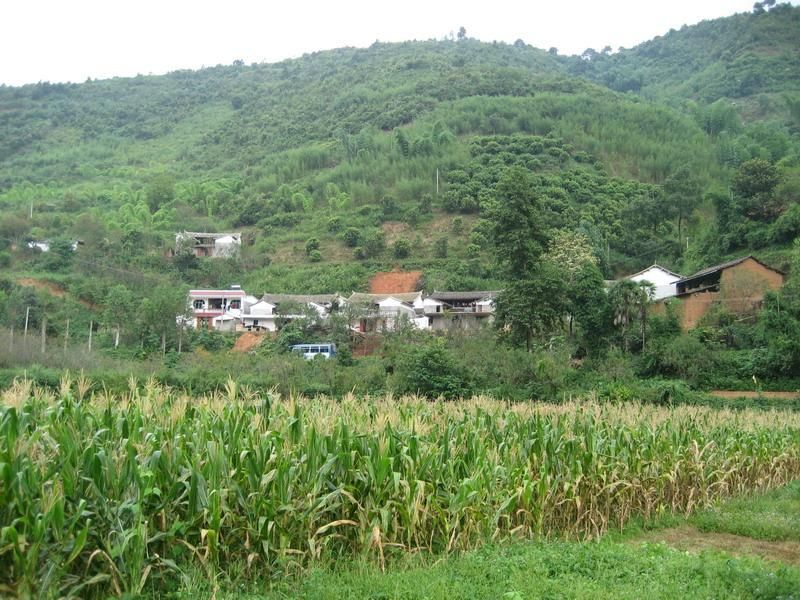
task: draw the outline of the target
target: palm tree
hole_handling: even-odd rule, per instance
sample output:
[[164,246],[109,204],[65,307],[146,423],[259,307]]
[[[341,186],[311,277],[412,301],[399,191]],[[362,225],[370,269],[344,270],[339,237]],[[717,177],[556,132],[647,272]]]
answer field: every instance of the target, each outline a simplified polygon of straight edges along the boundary
[[609,292],[609,297],[614,313],[614,325],[620,327],[625,351],[629,351],[629,329],[635,319],[639,320],[642,343],[644,349],[647,318],[647,310],[655,295],[655,288],[653,284],[647,281],[636,282],[629,280],[623,280],[615,283]]
[[638,281],[637,288],[638,295],[636,301],[636,306],[638,310],[641,330],[642,352],[645,346],[645,339],[648,308],[655,296],[655,285],[647,281]]

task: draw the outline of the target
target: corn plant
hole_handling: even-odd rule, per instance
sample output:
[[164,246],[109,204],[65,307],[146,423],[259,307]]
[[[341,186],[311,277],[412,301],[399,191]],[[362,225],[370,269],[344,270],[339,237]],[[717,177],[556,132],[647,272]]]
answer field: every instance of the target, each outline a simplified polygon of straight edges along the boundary
[[0,594],[47,597],[80,597],[164,592],[178,585],[186,573],[201,569],[212,581],[231,573],[254,578],[291,572],[316,562],[368,556],[382,564],[401,551],[443,553],[470,549],[486,541],[514,537],[594,538],[636,516],[649,517],[665,511],[689,512],[726,496],[779,486],[800,475],[800,416],[790,412],[734,412],[697,408],[657,408],[635,404],[604,406],[590,400],[562,405],[508,404],[484,398],[445,403],[413,398],[346,398],[339,400],[262,397],[231,383],[219,394],[196,398],[150,383],[131,382],[128,392],[117,396],[92,391],[89,382],[65,380],[56,394],[19,382],[3,393],[0,403]]

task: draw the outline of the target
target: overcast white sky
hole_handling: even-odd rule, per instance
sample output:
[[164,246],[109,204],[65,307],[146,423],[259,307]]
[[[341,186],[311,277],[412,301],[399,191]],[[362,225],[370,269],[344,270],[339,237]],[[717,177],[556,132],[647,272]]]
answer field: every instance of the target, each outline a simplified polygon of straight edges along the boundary
[[751,10],[754,0],[487,0],[405,0],[390,3],[377,0],[286,0],[279,2],[244,0],[0,0],[0,83],[16,85],[40,81],[83,81],[87,79],[164,73],[172,70],[232,63],[236,58],[251,62],[273,62],[314,51],[346,46],[365,47],[375,41],[441,38],[464,25],[470,38],[511,42],[519,38],[539,48],[557,47],[562,54],[580,53],[588,47],[629,47],[685,24]]

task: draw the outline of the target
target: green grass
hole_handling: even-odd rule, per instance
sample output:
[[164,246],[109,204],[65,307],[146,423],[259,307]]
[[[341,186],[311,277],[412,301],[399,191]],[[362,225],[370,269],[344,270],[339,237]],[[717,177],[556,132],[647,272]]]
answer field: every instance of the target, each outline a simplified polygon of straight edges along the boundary
[[[623,532],[608,535],[599,542],[580,543],[559,541],[517,542],[486,546],[478,550],[447,558],[415,556],[399,560],[382,572],[375,562],[358,561],[313,569],[300,576],[275,583],[235,590],[224,585],[218,598],[238,597],[268,600],[290,598],[324,599],[328,598],[413,599],[498,598],[512,600],[535,598],[640,598],[645,592],[649,598],[796,598],[800,585],[800,568],[765,562],[755,557],[733,558],[721,551],[683,552],[661,543],[631,543],[644,528],[663,528],[686,524],[692,525],[704,532],[728,533],[769,541],[800,540],[800,480],[786,486],[760,495],[748,495],[720,503],[687,519],[676,515],[664,515],[647,524],[632,524]],[[178,594],[177,598],[206,597],[214,592],[205,579],[195,579]]]
[[[800,569],[772,566],[752,558],[733,559],[721,553],[707,552],[697,556],[678,551],[661,544],[634,545],[610,541],[575,543],[553,541],[537,543],[516,543],[486,547],[463,555],[436,561],[417,559],[402,567],[390,569],[384,574],[374,565],[360,563],[340,565],[336,568],[313,570],[303,577],[278,584],[268,591],[255,588],[223,591],[217,598],[289,598],[332,599],[336,598],[453,600],[459,598],[525,600],[535,598],[642,598],[645,592],[649,598],[789,598],[800,588]],[[202,585],[189,588],[177,598],[210,597],[212,590]]]
[[[687,519],[674,515],[665,515],[646,524],[633,523],[623,532],[609,534],[598,542],[568,542],[562,541],[516,542],[486,546],[478,550],[451,557],[407,556],[390,565],[382,572],[374,561],[357,561],[316,568],[292,579],[238,588],[223,584],[217,598],[319,598],[419,599],[494,598],[521,600],[531,598],[641,598],[645,591],[649,598],[795,598],[800,586],[800,568],[766,562],[754,557],[733,558],[724,552],[706,550],[699,553],[681,552],[662,543],[630,543],[645,529],[692,525],[705,532],[730,533],[768,541],[800,540],[800,480],[764,494],[744,496],[720,503]],[[187,580],[176,598],[209,597],[215,589],[204,579]]]
[[756,539],[772,541],[800,541],[800,480],[787,486],[763,495],[742,497],[718,505],[691,518],[689,522],[702,531],[736,534]]

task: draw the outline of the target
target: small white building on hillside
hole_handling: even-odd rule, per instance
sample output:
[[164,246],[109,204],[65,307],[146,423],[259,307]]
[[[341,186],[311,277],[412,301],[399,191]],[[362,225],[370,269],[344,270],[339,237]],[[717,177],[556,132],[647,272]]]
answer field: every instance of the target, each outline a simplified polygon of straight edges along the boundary
[[418,328],[426,328],[422,320],[417,320],[420,316],[416,307],[422,307],[423,302],[421,292],[386,294],[374,294],[353,292],[350,297],[346,300],[346,304],[358,310],[360,308],[357,330],[364,333],[396,330],[403,322],[407,322]]
[[175,235],[176,253],[188,248],[197,257],[231,258],[239,255],[241,247],[242,237],[241,232],[220,233],[194,232],[184,231]]
[[271,303],[264,300],[260,300],[249,307],[242,316],[241,319],[243,328],[249,331],[265,331],[274,332],[277,330],[276,319],[277,315],[275,314],[276,304]]
[[653,265],[639,272],[624,278],[624,279],[636,282],[646,281],[654,285],[655,289],[654,300],[660,300],[666,298],[675,296],[677,293],[676,283],[683,277],[656,264]]

